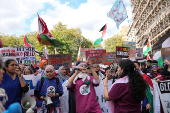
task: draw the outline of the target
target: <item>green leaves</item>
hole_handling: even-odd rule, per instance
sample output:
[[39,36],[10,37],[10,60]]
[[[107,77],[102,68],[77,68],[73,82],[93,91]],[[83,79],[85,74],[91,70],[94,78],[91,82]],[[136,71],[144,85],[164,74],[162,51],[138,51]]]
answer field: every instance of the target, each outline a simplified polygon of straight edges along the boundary
[[104,46],[107,52],[116,52],[116,46],[123,46],[123,42],[122,37],[118,35],[114,35],[114,36],[104,41]]

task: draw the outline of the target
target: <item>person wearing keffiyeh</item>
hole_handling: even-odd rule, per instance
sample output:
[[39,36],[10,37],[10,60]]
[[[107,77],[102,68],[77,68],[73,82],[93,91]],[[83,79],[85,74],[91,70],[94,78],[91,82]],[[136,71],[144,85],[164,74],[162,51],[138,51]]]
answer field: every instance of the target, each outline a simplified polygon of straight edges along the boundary
[[66,70],[64,66],[60,66],[62,67],[59,67],[58,71],[58,75],[57,76],[60,80],[62,84],[67,80],[70,78],[68,77],[70,76],[66,75]]
[[[75,73],[65,82],[66,86],[70,91],[70,89],[74,89],[75,93],[76,107],[76,113],[102,113],[100,106],[97,99],[96,93],[94,87],[98,86],[100,82],[100,81],[99,77],[95,71],[92,67],[92,63],[89,61],[87,61],[86,64],[79,64],[77,68],[75,69]],[[87,67],[88,69],[89,67],[91,71],[93,75],[94,76],[90,76],[86,74]]]

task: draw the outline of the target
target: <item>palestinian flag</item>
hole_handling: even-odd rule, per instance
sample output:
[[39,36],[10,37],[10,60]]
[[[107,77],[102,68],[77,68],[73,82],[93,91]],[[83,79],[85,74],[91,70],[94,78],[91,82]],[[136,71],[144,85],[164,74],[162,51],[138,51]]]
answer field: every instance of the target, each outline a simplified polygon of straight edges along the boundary
[[79,48],[77,59],[77,61],[80,61],[81,59],[80,53],[81,49],[81,45]]
[[49,31],[46,24],[42,18],[38,15],[38,36],[37,37],[40,44],[44,45],[48,45],[57,47],[61,47],[61,48],[65,45],[63,43],[53,37]]
[[104,35],[106,34],[107,24],[105,24],[99,31],[99,32],[104,31],[102,33],[102,37],[97,39],[96,41],[95,39],[94,45],[96,45],[100,44],[103,40]]
[[32,47],[26,35],[25,35],[24,39],[24,43],[26,47]]
[[150,109],[149,113],[153,113],[153,87],[154,89],[152,81],[149,76],[144,73],[142,74],[144,75],[142,75],[144,79],[147,83],[146,96],[149,103],[151,107],[151,111]]
[[147,46],[144,47],[144,54],[143,52],[144,56],[147,56],[148,52],[151,50],[150,39],[148,38]]

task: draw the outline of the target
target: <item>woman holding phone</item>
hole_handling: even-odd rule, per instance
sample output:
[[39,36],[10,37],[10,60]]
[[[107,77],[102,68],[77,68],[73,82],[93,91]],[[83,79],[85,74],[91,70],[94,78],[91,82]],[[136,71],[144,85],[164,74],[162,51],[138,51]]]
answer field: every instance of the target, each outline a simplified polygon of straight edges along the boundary
[[147,85],[146,81],[145,81],[141,75],[137,70],[135,65],[134,64],[131,60],[125,59],[127,60],[122,60],[119,64],[117,73],[118,73],[119,78],[115,81],[111,87],[110,91],[108,91],[108,87],[107,85],[108,81],[108,77],[106,76],[107,77],[103,80],[104,88],[104,97],[106,101],[110,101],[108,103],[109,113],[141,113],[141,102],[145,97]]
[[18,69],[17,67],[17,63],[16,61],[12,59],[9,59],[5,61],[5,65],[6,73],[3,74],[3,78],[2,83],[0,86],[1,88],[5,89],[5,91],[8,97],[8,100],[4,106],[6,110],[7,108],[8,110],[9,105],[13,104],[11,103],[19,102],[20,104],[21,100],[22,94],[28,92],[28,86],[23,78],[21,74],[21,70],[18,65]]
[[[100,106],[97,99],[96,93],[94,87],[98,86],[100,82],[100,81],[99,77],[95,71],[92,67],[92,63],[88,60],[87,62],[83,64],[84,63],[79,64],[77,69],[76,69],[74,74],[66,81],[66,87],[69,89],[74,89],[75,93],[76,107],[76,113],[102,113]],[[86,74],[87,68],[90,68],[91,72],[92,72],[93,76],[90,76]]]

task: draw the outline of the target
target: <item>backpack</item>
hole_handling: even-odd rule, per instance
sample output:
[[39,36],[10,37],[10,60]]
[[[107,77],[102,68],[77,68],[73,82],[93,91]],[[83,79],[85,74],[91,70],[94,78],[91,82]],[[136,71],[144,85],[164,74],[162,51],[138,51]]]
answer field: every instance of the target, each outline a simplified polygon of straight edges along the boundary
[[[44,77],[41,77],[41,86],[40,86],[40,92],[43,85],[45,79]],[[55,76],[56,82],[58,84],[59,83],[59,78],[57,78]],[[57,85],[58,86],[58,85]]]

